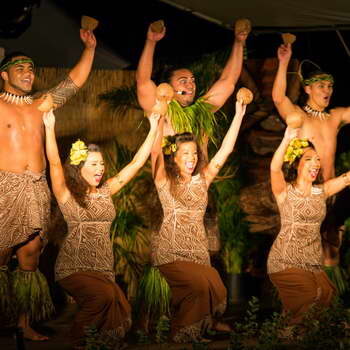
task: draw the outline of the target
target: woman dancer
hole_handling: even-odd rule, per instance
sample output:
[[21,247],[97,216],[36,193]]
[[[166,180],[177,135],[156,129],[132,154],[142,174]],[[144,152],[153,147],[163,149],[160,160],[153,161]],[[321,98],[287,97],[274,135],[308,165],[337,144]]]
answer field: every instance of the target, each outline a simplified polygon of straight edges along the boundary
[[64,170],[59,155],[54,131],[55,119],[53,112],[44,115],[44,121],[46,132],[46,149],[49,162],[53,191],[68,226],[68,233],[60,250],[57,260],[55,269],[56,279],[60,284],[75,300],[79,307],[71,332],[71,336],[76,348],[84,347],[84,327],[96,327],[100,332],[101,336],[112,345],[120,343],[131,324],[130,306],[123,293],[116,283],[113,268],[114,262],[112,246],[110,239],[110,227],[115,215],[115,211],[111,196],[116,193],[135,176],[148,158],[156,136],[159,115],[153,114],[149,117],[150,125],[150,130],[146,139],[132,161],[115,176],[101,184],[105,168],[102,155],[98,146],[91,144],[87,147],[82,141],[78,141],[73,144],[70,154],[70,161]]
[[329,180],[322,184],[321,179],[321,168],[320,159],[313,145],[305,139],[296,139],[297,130],[288,127],[281,143],[274,155],[270,166],[272,190],[277,202],[281,217],[281,229],[271,248],[268,259],[268,271],[271,281],[277,288],[285,311],[291,314],[290,325],[301,323],[304,314],[314,303],[323,306],[329,306],[335,293],[335,288],[323,270],[323,258],[320,231],[320,227],[326,212],[326,199],[338,192],[350,184],[350,173],[348,172],[336,178]]
[[171,322],[171,337],[174,342],[208,341],[203,336],[205,329],[211,327],[217,330],[230,331],[229,325],[214,320],[226,310],[226,290],[217,271],[210,264],[207,239],[203,223],[203,217],[207,204],[208,188],[232,151],[234,146],[245,110],[245,105],[237,101],[236,106],[236,114],[219,150],[209,163],[204,166],[199,147],[192,133],[185,133],[168,136],[162,148],[161,144],[164,119],[160,121],[160,131],[152,151],[152,168],[155,183],[163,209],[164,216],[161,228],[154,236],[152,240],[152,260],[166,279],[171,289],[171,301],[174,311]]

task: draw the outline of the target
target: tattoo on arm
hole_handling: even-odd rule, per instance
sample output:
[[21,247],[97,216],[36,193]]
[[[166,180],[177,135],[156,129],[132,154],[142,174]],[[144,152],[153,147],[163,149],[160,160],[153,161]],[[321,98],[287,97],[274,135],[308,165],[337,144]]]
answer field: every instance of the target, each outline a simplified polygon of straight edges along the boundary
[[49,90],[48,92],[52,95],[54,103],[55,108],[56,108],[60,107],[66,103],[69,98],[76,94],[79,89],[79,88],[68,75],[67,78],[62,81],[55,87]]
[[222,167],[221,164],[217,163],[216,162],[215,166],[218,170],[219,169]]

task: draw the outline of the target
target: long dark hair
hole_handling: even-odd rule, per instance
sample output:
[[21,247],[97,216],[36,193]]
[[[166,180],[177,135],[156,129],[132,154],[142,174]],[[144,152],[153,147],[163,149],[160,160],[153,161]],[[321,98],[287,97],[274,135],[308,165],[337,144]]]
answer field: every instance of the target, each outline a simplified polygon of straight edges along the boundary
[[[282,168],[284,175],[285,181],[292,184],[295,183],[298,175],[298,167],[302,156],[295,159],[291,165],[287,162],[284,163]],[[320,184],[324,182],[322,174],[322,170],[321,172],[320,170],[314,182],[316,184]],[[308,140],[309,146],[304,149],[312,148],[311,149],[315,151],[316,151],[314,145],[309,141]]]
[[[170,143],[176,144],[178,150],[181,144],[188,142],[194,142],[197,147],[197,152],[198,160],[195,168],[192,175],[196,175],[201,172],[206,164],[206,162],[200,147],[195,137],[192,133],[186,132],[185,133],[175,134],[177,135],[167,137]],[[164,154],[165,166],[166,175],[170,182],[170,188],[172,193],[174,193],[174,189],[178,181],[181,177],[180,170],[175,161],[176,152],[172,152],[168,155]]]
[[[89,186],[86,180],[82,177],[81,173],[81,169],[85,164],[84,160],[77,165],[70,164],[69,156],[64,165],[64,173],[67,186],[72,195],[79,205],[86,208],[87,204],[86,201],[87,195],[87,191]],[[89,144],[87,147],[89,152],[98,152],[102,153],[100,147],[95,144]]]

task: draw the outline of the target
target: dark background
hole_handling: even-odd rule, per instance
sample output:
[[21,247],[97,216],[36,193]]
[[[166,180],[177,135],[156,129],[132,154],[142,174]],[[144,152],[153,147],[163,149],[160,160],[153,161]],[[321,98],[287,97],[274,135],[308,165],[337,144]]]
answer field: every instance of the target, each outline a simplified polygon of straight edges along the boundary
[[[221,50],[229,50],[232,44],[233,31],[156,0],[135,1],[105,0],[51,0],[75,22],[79,25],[81,16],[88,15],[97,18],[100,23],[95,33],[99,43],[103,45],[129,63],[126,69],[135,69],[143,47],[147,29],[150,22],[160,19],[165,21],[167,29],[166,37],[157,45],[156,58],[159,62],[188,64],[198,59],[203,55]],[[297,36],[297,40],[293,45],[293,56],[300,60],[309,59],[315,62],[324,70],[333,74],[335,78],[335,88],[330,107],[350,105],[349,87],[350,81],[349,67],[350,59],[334,30],[312,30],[306,31],[303,27],[293,31]],[[254,28],[247,42],[248,58],[258,58],[275,57],[277,48],[281,41],[280,33],[286,28]],[[18,36],[31,26],[30,15],[22,24],[15,25],[12,20],[18,17],[24,6],[40,8],[44,0],[17,0],[7,3],[0,13],[0,38],[6,38],[6,35]],[[350,149],[349,137],[343,135],[348,133],[346,126],[340,133],[338,151],[342,151]],[[346,43],[350,44],[350,31],[342,30],[342,34]],[[41,30],[60,30],[60,28],[44,28]],[[64,37],[62,41],[56,44],[64,46]],[[233,14],[231,18],[236,18],[238,14]],[[253,26],[255,18],[251,18]],[[34,57],[40,63],[40,58]],[[306,65],[306,70],[311,67]]]

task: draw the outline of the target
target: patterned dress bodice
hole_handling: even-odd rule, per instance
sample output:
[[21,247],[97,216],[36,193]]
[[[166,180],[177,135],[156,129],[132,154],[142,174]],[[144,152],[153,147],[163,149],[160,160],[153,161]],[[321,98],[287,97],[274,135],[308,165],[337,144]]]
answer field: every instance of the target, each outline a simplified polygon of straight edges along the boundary
[[210,259],[208,249],[208,241],[205,230],[203,220],[207,204],[207,186],[204,178],[199,174],[192,177],[190,183],[177,183],[175,188],[174,195],[170,192],[170,185],[169,181],[157,188],[158,193],[163,209],[163,221],[160,230],[154,233],[152,240],[152,257],[154,266],[161,265],[177,261],[188,261],[206,265],[210,265]]
[[56,280],[59,280],[76,272],[96,271],[103,273],[114,282],[114,262],[112,244],[110,237],[110,226],[116,215],[115,209],[112,201],[108,184],[106,183],[96,190],[97,192],[89,195],[86,208],[81,207],[71,195],[66,203],[59,205],[68,227],[68,233],[60,249],[55,266]]
[[279,204],[279,208],[281,219],[281,229],[271,248],[268,259],[268,273],[280,272],[289,268],[298,268],[310,271],[318,271],[322,269],[323,257],[320,231],[320,227],[326,213],[326,198],[324,192],[323,187],[312,187],[310,195],[305,197],[292,185],[288,183],[286,196],[285,200]]

